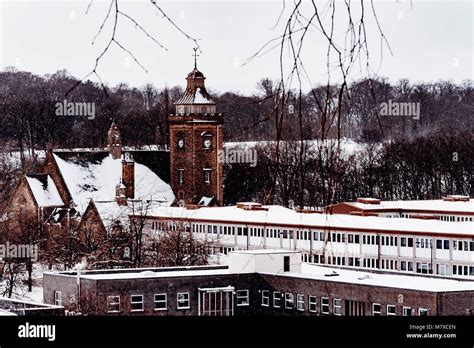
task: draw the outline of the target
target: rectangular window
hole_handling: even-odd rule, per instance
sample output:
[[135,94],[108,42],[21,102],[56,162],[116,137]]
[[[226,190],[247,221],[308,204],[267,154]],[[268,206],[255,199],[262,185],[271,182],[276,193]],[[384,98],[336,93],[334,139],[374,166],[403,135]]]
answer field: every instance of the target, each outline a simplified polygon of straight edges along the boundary
[[304,306],[304,302],[305,296],[302,294],[297,294],[297,310],[299,311],[303,311],[305,310]]
[[403,316],[411,316],[412,314],[412,312],[411,307],[403,307]]
[[54,294],[54,304],[58,306],[62,306],[62,292],[60,291],[55,291]]
[[249,304],[249,290],[237,290],[237,294],[236,298],[237,300],[236,302],[237,306],[248,306]]
[[324,314],[329,314],[329,299],[325,297],[322,297],[321,300],[321,313]]
[[285,308],[288,309],[292,309],[294,304],[294,295],[291,293],[285,293]]
[[396,309],[395,305],[387,305],[387,316],[395,316],[396,314]]
[[184,182],[184,169],[178,169],[178,182],[179,184],[183,184]]
[[190,300],[189,293],[187,292],[185,293],[177,293],[177,309],[190,309]]
[[288,256],[284,256],[284,270],[282,271],[287,272],[291,271],[290,270],[290,257]]
[[261,306],[265,306],[268,307],[269,305],[269,300],[270,302],[269,295],[269,291],[267,290],[262,290],[262,297]]
[[308,306],[309,312],[316,312],[316,304],[317,300],[316,296],[309,295],[308,298]]
[[443,249],[443,240],[436,240],[436,248],[439,249]]
[[342,314],[342,303],[341,299],[339,299],[335,298],[334,300],[333,298],[333,314],[337,316],[341,316]]
[[211,178],[212,170],[210,169],[206,169],[202,170],[204,171],[204,183],[209,184],[211,183]]
[[427,316],[428,314],[428,310],[424,308],[419,308],[418,315],[421,316]]
[[143,295],[131,295],[131,310],[132,312],[143,311]]
[[445,264],[437,264],[437,273],[440,275],[447,275],[447,265]]
[[110,313],[116,313],[120,312],[120,296],[108,296],[107,299],[107,312]]
[[375,316],[380,316],[381,314],[381,305],[377,303],[373,303],[372,308],[372,315]]
[[281,306],[281,293],[275,291],[273,294],[273,307],[276,308],[280,308]]
[[165,293],[161,293],[163,294],[155,294],[154,297],[154,310],[158,311],[163,310],[167,310],[167,294]]

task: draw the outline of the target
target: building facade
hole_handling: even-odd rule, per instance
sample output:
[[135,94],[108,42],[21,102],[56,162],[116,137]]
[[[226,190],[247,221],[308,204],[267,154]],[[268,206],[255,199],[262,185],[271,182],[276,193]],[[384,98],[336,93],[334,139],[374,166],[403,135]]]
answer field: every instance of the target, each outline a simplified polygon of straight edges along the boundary
[[443,221],[456,222],[474,221],[474,200],[468,196],[456,195],[447,195],[441,199],[435,200],[416,200],[394,201],[384,201],[374,198],[358,198],[356,202],[344,202],[331,205],[325,208],[326,212],[334,214],[347,214],[354,215],[403,218],[424,219],[430,219]]
[[234,251],[229,256],[229,266],[211,266],[149,269],[131,269],[95,271],[87,271],[78,275],[74,272],[44,273],[44,303],[60,304],[69,310],[98,315],[208,316],[291,315],[376,316],[472,315],[474,311],[474,287],[473,282],[415,276],[376,274],[351,270],[341,270],[302,263],[300,253],[280,250]]
[[213,200],[216,205],[222,205],[223,199],[223,167],[221,158],[223,137],[223,115],[216,113],[216,104],[206,90],[204,81],[205,77],[195,66],[194,70],[188,74],[185,93],[176,103],[176,112],[168,117],[170,140],[170,153],[171,163],[170,168],[171,186],[177,198],[177,202],[181,205],[188,204],[198,204],[203,197]]
[[202,238],[213,241],[216,246],[216,252],[225,254],[232,250],[264,249],[277,248],[300,251],[304,262],[342,267],[376,270],[375,271],[413,273],[457,278],[474,279],[474,225],[470,222],[453,223],[435,220],[424,220],[399,218],[387,219],[371,216],[354,216],[339,214],[302,213],[279,206],[264,206],[254,203],[241,203],[236,206],[222,207],[202,207],[198,209],[190,209],[175,207],[154,209],[147,217],[147,233],[152,236],[168,229],[183,228]]

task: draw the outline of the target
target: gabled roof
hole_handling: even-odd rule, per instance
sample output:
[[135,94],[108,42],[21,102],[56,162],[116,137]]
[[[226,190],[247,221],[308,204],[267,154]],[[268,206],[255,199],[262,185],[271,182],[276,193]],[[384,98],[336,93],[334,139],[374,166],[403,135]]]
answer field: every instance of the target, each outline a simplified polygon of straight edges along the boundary
[[63,206],[64,204],[63,200],[62,200],[55,184],[50,176],[46,174],[30,174],[25,176],[27,183],[36,202],[39,207],[54,207]]
[[[113,201],[115,198],[115,187],[120,181],[122,174],[121,159],[113,159],[112,156],[95,156],[93,159],[82,156],[69,156],[65,158],[57,153],[53,153],[53,155],[66,186],[70,193],[78,211],[84,212],[90,199],[97,201]],[[174,200],[174,195],[170,186],[166,183],[148,167],[135,161],[135,199],[150,200],[158,200],[162,201],[164,205],[170,205]]]

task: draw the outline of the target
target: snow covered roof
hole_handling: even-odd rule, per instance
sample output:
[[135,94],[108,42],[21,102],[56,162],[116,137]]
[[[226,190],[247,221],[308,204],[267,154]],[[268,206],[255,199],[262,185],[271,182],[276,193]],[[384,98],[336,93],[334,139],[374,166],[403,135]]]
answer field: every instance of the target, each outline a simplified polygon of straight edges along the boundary
[[102,202],[94,202],[98,213],[102,221],[107,228],[114,224],[114,223],[119,222],[124,226],[128,220],[128,215],[130,211],[130,207],[123,205],[119,205],[116,201],[112,201]]
[[256,210],[241,209],[236,206],[218,207],[204,207],[197,209],[187,209],[183,207],[159,207],[152,210],[147,216],[152,217],[160,217],[170,219],[206,221],[218,223],[230,223],[246,225],[257,225],[278,226],[299,229],[310,229],[323,230],[327,229],[349,231],[364,231],[378,233],[391,233],[436,234],[461,235],[474,236],[474,224],[470,222],[460,222],[455,224],[448,222],[436,220],[426,220],[399,218],[385,218],[369,216],[356,216],[344,214],[338,214],[300,213],[290,209],[274,205],[261,206],[266,209]]
[[[93,161],[85,161],[75,157],[72,157],[66,160],[54,153],[53,155],[68,189],[71,194],[75,204],[77,204],[76,209],[82,213],[91,199],[95,201],[113,201],[115,198],[115,187],[120,181],[122,174],[122,165],[120,159],[114,159],[110,155],[104,158]],[[170,205],[174,199],[174,195],[169,185],[162,180],[150,168],[135,161],[135,199],[144,200],[160,200],[164,204]]]
[[474,214],[474,199],[470,199],[469,201],[449,201],[439,199],[441,200],[414,200],[382,201],[378,204],[367,204],[359,202],[344,202],[359,209],[370,211],[391,210],[417,211],[456,212],[462,212]]
[[26,175],[26,179],[31,191],[38,206],[43,207],[49,207],[62,206],[65,204],[62,200],[55,184],[50,176],[46,174],[32,174],[30,175]]
[[[364,271],[341,269],[333,267],[328,267],[302,263],[301,272],[286,272],[282,273],[258,272],[259,273],[329,282],[347,283],[351,284],[384,287],[413,290],[433,292],[458,291],[474,291],[474,281],[466,281],[434,277],[392,274],[375,273]],[[208,276],[214,276],[234,274],[239,274],[230,272],[228,268],[219,267],[211,268],[207,266],[200,269],[194,266],[191,270],[185,267],[174,268],[167,270],[163,268],[154,270],[150,269],[124,269],[117,273],[113,270],[91,271],[80,274],[81,278],[99,280],[142,279],[177,277]],[[58,273],[44,272],[48,274],[58,275],[68,277],[78,277],[75,273],[66,272]],[[269,253],[277,252],[281,253],[281,251],[269,251]],[[291,251],[285,251],[285,253],[291,253]]]
[[[255,148],[258,146],[276,146],[277,142],[275,141],[248,141],[246,142],[227,142],[223,143],[223,147],[229,149],[233,148],[242,149],[250,149]],[[342,138],[340,141],[340,145],[341,151],[343,155],[348,156],[355,154],[363,150],[366,145],[362,143],[357,142],[352,139],[346,138]],[[309,151],[316,151],[319,147],[326,148],[336,148],[336,141],[333,139],[329,139],[324,141],[316,140],[305,140],[304,143],[307,147]],[[290,145],[296,141],[289,141],[283,140],[279,142],[280,148]]]
[[126,279],[149,278],[158,278],[175,277],[198,276],[205,276],[218,275],[229,274],[228,269],[208,269],[206,270],[187,270],[169,271],[161,272],[145,271],[140,273],[134,272],[130,273],[102,274],[93,274],[81,276],[83,278],[104,280],[107,279]]
[[214,199],[213,195],[212,197],[209,197],[203,196],[200,200],[198,204],[200,206],[209,206],[213,200]]
[[175,104],[177,105],[200,104],[210,104],[214,105],[215,103],[207,92],[205,88],[203,87],[198,87],[194,89],[187,89],[184,94]]
[[285,276],[308,279],[313,279],[328,282],[337,282],[361,285],[375,286],[424,291],[434,292],[457,291],[474,291],[474,281],[466,281],[433,277],[375,273],[364,271],[360,271],[334,268],[302,263],[302,268],[301,273],[297,272],[284,272]]

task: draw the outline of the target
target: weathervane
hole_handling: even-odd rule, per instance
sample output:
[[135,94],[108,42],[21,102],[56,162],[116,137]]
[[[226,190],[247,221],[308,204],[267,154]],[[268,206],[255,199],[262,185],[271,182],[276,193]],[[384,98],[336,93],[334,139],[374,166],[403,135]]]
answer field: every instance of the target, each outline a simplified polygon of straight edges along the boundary
[[195,63],[194,68],[197,69],[197,58],[199,55],[197,53],[198,48],[196,46],[194,49],[193,47],[194,53],[194,55],[193,53]]

